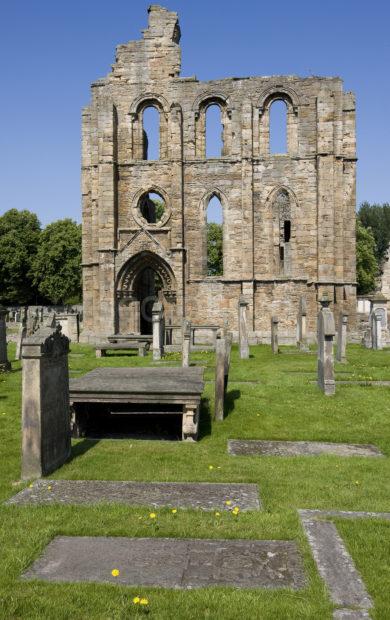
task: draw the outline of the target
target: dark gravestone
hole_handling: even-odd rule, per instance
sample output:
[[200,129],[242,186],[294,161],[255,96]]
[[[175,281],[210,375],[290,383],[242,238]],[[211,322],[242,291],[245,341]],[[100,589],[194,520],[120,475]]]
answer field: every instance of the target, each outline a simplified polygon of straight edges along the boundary
[[46,475],[61,466],[69,456],[71,448],[68,361],[69,339],[60,334],[60,327],[54,328],[42,326],[35,334],[24,341],[22,349],[23,371],[22,382],[23,386],[22,411],[22,479],[29,479]]
[[6,324],[6,316],[8,312],[6,308],[0,305],[0,372],[5,371],[9,371],[11,368],[10,361],[9,363],[7,352]]
[[182,508],[194,508],[208,511],[229,509],[225,502],[230,499],[230,507],[238,506],[241,511],[250,510],[260,510],[257,484],[225,483],[135,482],[123,481],[63,480],[38,480],[32,487],[27,487],[9,500],[8,504],[26,505],[31,504],[77,504],[116,503],[134,506],[144,506]]
[[[58,536],[50,543],[42,556],[22,575],[26,579],[40,579],[53,582],[90,582],[111,583],[136,586],[157,586],[168,588],[189,589],[214,586],[230,586],[240,588],[286,588],[299,589],[305,587],[305,581],[302,562],[295,543],[288,541],[244,540],[213,540],[165,538],[77,537]],[[112,576],[112,569],[120,570],[117,577]]]

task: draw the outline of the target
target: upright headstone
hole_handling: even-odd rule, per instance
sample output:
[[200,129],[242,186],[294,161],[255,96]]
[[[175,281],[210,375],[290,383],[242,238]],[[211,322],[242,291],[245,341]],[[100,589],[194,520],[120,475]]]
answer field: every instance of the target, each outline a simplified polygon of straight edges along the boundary
[[239,351],[241,359],[249,359],[249,345],[248,341],[247,318],[247,309],[248,303],[242,294],[239,299],[238,308],[238,317],[239,339]]
[[341,311],[339,317],[338,329],[337,334],[338,334],[337,341],[337,346],[336,357],[337,361],[344,363],[346,362],[346,351],[347,333],[348,315],[345,311]]
[[24,319],[20,324],[18,330],[17,340],[16,343],[15,360],[20,360],[22,356],[22,348],[23,342],[26,337],[27,333],[26,321]]
[[224,381],[224,388],[225,396],[227,390],[228,384],[228,380],[230,367],[231,353],[232,344],[233,340],[233,336],[232,332],[224,332],[225,346],[225,358]]
[[182,367],[189,367],[190,359],[190,353],[191,331],[191,325],[188,320],[184,319],[182,329]]
[[225,374],[226,352],[226,342],[225,338],[217,338],[216,343],[216,359],[215,382],[215,404],[214,419],[218,421],[222,421],[224,417],[224,406],[225,384]]
[[7,347],[6,324],[6,316],[8,312],[6,308],[0,305],[0,372],[4,372],[10,370],[11,366],[8,360]]
[[276,316],[272,316],[271,319],[271,345],[272,351],[275,355],[279,352],[278,343],[278,324],[279,320]]
[[298,314],[297,321],[297,342],[299,350],[305,352],[309,350],[307,339],[307,310],[306,299],[303,295],[300,298]]
[[324,298],[320,302],[322,307],[318,315],[317,333],[318,343],[318,385],[325,395],[333,395],[335,392],[334,367],[333,348],[333,344],[335,333],[335,326],[333,314],[329,307],[330,302],[324,294]]
[[23,369],[22,380],[22,479],[26,480],[47,475],[62,465],[69,456],[71,449],[71,442],[68,363],[69,340],[61,334],[61,327],[52,328],[44,325],[32,336],[24,340],[22,350]]
[[372,318],[372,348],[376,350],[380,350],[383,348],[382,341],[382,318],[380,314],[375,312]]
[[164,331],[163,320],[163,307],[161,301],[157,301],[153,303],[152,312],[152,318],[153,340],[153,360],[160,360],[162,356],[163,352],[163,335]]

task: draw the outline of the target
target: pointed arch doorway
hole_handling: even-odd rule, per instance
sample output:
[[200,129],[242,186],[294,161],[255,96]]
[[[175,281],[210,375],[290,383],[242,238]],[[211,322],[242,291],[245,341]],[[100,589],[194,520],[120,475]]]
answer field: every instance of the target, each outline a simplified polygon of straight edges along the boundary
[[135,255],[126,262],[119,273],[116,290],[117,300],[117,310],[116,314],[117,328],[117,333],[124,334],[133,333],[152,334],[152,311],[153,303],[158,299],[163,303],[165,317],[173,319],[176,300],[176,282],[172,270],[166,261],[159,256],[149,251],[144,251]]

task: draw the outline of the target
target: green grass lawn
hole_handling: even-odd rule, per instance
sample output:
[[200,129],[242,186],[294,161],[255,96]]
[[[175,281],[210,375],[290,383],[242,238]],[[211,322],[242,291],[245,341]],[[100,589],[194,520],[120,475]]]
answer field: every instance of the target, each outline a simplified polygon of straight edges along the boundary
[[[226,512],[219,518],[207,512],[180,510],[173,516],[170,510],[157,510],[157,527],[149,519],[149,509],[110,505],[95,507],[58,506],[34,507],[0,506],[0,618],[130,618],[142,615],[132,603],[132,597],[141,593],[149,598],[149,617],[158,619],[183,618],[234,619],[238,618],[297,619],[331,618],[333,609],[322,581],[319,577],[297,515],[297,508],[316,508],[346,510],[390,511],[390,388],[384,387],[338,386],[335,397],[325,398],[312,382],[316,377],[316,355],[283,352],[275,357],[268,346],[251,347],[251,359],[239,361],[237,348],[233,346],[226,419],[221,423],[212,422],[214,384],[206,383],[201,419],[200,440],[195,444],[167,441],[124,440],[74,441],[71,460],[54,474],[53,478],[170,481],[253,482],[258,484],[264,510],[260,512],[240,513],[237,518]],[[20,581],[20,575],[55,535],[85,535],[283,539],[296,540],[304,559],[308,583],[302,591],[235,590],[230,587],[183,591],[90,584],[54,584]],[[390,523],[370,520],[339,521],[337,525],[361,573],[375,604],[372,618],[390,619]],[[303,440],[318,440],[355,443],[374,443],[388,458],[290,457],[232,457],[227,454],[228,438]],[[0,375],[0,419],[1,473],[0,500],[4,500],[22,488],[18,481],[20,473],[20,429],[21,377],[20,364],[15,362],[11,373]],[[336,365],[337,379],[390,379],[390,351],[371,351],[351,345],[347,350],[349,363]],[[121,354],[96,359],[92,347],[73,345],[69,360],[71,377],[76,377],[98,366],[152,365],[151,356],[143,358]],[[211,381],[214,373],[214,354],[206,352],[192,354],[192,361],[206,366],[205,379]],[[171,365],[180,364],[178,355],[169,355]],[[10,360],[15,346],[10,345]]]

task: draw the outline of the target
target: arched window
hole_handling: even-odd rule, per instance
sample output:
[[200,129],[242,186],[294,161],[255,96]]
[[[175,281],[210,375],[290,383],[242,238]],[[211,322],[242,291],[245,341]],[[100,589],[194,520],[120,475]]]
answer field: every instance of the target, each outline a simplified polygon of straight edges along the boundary
[[215,194],[210,199],[207,207],[206,216],[207,240],[207,276],[216,276],[223,275],[223,210],[222,205],[219,199]]
[[222,156],[223,146],[223,126],[221,120],[221,111],[220,106],[216,104],[212,104],[206,108],[206,158],[218,158]]
[[277,222],[279,242],[279,267],[280,273],[287,275],[291,275],[291,206],[289,194],[285,189],[281,189],[278,193],[275,199],[275,215]]
[[285,101],[279,99],[272,102],[270,108],[269,140],[270,154],[285,154],[288,152],[287,139],[287,106]]
[[139,210],[141,215],[147,223],[154,224],[159,223],[163,218],[166,210],[166,206],[165,201],[161,195],[156,192],[150,191],[143,194],[139,200],[138,204]]
[[153,106],[149,106],[144,109],[142,117],[143,147],[143,160],[158,160],[160,157],[160,112]]

